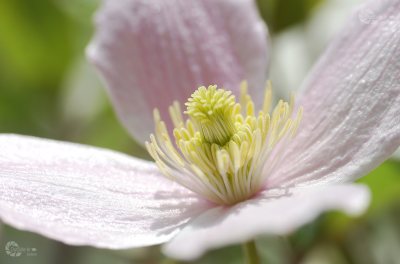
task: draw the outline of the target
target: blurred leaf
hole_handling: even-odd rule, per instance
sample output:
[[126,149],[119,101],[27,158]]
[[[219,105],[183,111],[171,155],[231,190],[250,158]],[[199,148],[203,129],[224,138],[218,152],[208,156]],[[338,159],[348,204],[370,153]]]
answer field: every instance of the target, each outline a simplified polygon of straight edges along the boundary
[[285,237],[271,236],[260,236],[260,238],[256,239],[256,244],[260,257],[262,263],[291,263],[293,256],[292,247],[291,247],[289,239]]
[[358,182],[368,185],[371,191],[372,197],[371,203],[369,208],[369,212],[371,213],[382,208],[386,207],[395,202],[400,200],[400,162],[393,160],[389,160],[384,163],[366,176],[360,179]]
[[360,183],[366,184],[371,190],[371,202],[368,210],[366,214],[359,218],[350,217],[341,212],[332,212],[324,215],[324,232],[326,237],[341,240],[347,231],[364,221],[369,217],[380,214],[382,212],[395,205],[400,205],[400,164],[398,161],[388,160],[364,177],[357,181]]
[[[226,247],[221,249],[215,250],[210,251],[199,259],[190,263],[197,264],[219,263],[230,264],[239,264],[243,263],[243,254],[241,246],[229,246],[231,247]],[[190,262],[182,262],[184,263],[188,263]]]
[[142,147],[128,134],[126,130],[117,119],[114,110],[108,105],[92,122],[88,123],[81,127],[77,127],[73,124],[66,124],[65,131],[69,131],[69,134],[65,134],[64,137],[72,140],[78,142],[101,147],[112,149],[124,152],[134,156],[146,159],[151,159],[147,151]]
[[59,0],[54,3],[56,4],[67,13],[76,20],[81,22],[83,24],[90,25],[87,23],[87,19],[90,18],[90,20],[95,11],[99,4],[100,4],[101,0]]
[[[87,11],[77,19],[66,11],[67,1],[40,0],[42,1],[8,0],[0,2],[0,73],[1,77],[0,82],[0,132],[9,132],[61,139],[69,139],[64,137],[63,109],[59,99],[62,92],[61,87],[66,74],[70,69],[72,61],[76,61],[76,56],[82,57],[84,47],[90,38],[92,29],[92,20],[91,13]],[[70,1],[69,7],[76,10],[82,5],[77,1]],[[94,10],[95,2],[91,1],[91,10]]]
[[293,250],[293,258],[298,259],[303,258],[303,254],[308,251],[313,247],[318,238],[322,227],[323,221],[323,217],[316,218],[316,220],[309,224],[304,226],[296,231],[296,232],[289,237],[290,243]]
[[304,21],[307,19],[315,7],[324,0],[295,0],[297,1],[289,0],[257,0],[260,12],[265,21],[266,21],[271,32],[274,33],[281,31],[291,26]]
[[340,250],[334,245],[327,243],[323,243],[319,244],[314,248],[308,252],[307,256],[300,262],[303,264],[344,264],[348,263],[346,260],[346,258]]
[[21,82],[29,82],[32,84],[47,86],[41,88],[49,88],[58,82],[67,66],[71,56],[71,35],[72,33],[71,20],[54,5],[52,1],[2,0],[0,4],[0,64],[9,77],[12,77]]
[[[46,91],[29,89],[29,85],[23,92],[5,88],[4,84],[0,84],[0,132],[18,133],[52,137],[55,134],[57,118],[56,103],[56,90],[52,91]],[[10,86],[13,87],[17,90],[17,86]]]
[[399,263],[400,257],[400,251],[398,250],[400,247],[400,227],[397,215],[400,211],[400,202],[392,206],[380,211],[379,214],[370,215],[365,221],[349,231],[345,241],[342,245],[352,263],[372,264],[379,263]]

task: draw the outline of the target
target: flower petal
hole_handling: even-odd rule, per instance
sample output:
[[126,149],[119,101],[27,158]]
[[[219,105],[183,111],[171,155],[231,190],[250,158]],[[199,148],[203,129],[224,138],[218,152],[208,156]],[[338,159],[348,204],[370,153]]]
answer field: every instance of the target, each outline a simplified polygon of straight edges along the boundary
[[184,260],[189,260],[197,258],[207,250],[227,245],[245,242],[252,239],[260,234],[280,235],[289,233],[317,217],[321,212],[329,210],[342,210],[349,214],[354,215],[362,213],[367,207],[369,200],[369,190],[365,186],[352,184],[344,185],[325,186],[318,188],[308,188],[288,191],[282,190],[270,190],[263,193],[258,198],[230,207],[219,207],[211,209],[198,217],[187,225],[181,232],[163,247],[164,252],[171,257]]
[[331,45],[322,57],[306,81],[300,103],[305,109],[299,133],[279,167],[272,173],[268,185],[273,186],[289,186],[302,183],[310,184],[311,181],[322,183],[331,182],[344,182],[354,180],[364,175],[388,158],[400,144],[400,1],[389,0],[379,1],[372,0],[354,13],[342,34]]
[[106,81],[113,102],[120,118],[132,135],[141,142],[145,141],[153,130],[152,111],[156,106],[168,121],[168,107],[175,100],[185,102],[192,92],[200,85],[217,84],[238,92],[240,80],[248,79],[251,90],[263,89],[267,70],[267,30],[258,13],[253,0],[206,0],[198,1],[176,0],[121,0],[117,1],[105,1],[96,18],[97,31],[92,42],[88,48],[88,55]]
[[0,217],[5,223],[20,229],[36,232],[45,236],[73,245],[88,245],[115,249],[159,244],[168,240],[190,219],[204,210],[209,205],[191,192],[173,183],[161,176],[154,164],[110,151],[81,145],[15,135],[0,135]]

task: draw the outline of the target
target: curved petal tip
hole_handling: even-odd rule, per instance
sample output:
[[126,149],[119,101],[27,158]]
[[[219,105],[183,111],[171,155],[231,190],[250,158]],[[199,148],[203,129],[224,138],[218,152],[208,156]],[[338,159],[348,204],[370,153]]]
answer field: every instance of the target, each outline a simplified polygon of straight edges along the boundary
[[352,216],[360,215],[367,209],[370,199],[370,192],[366,186],[353,184],[338,185],[289,190],[270,190],[265,192],[256,199],[247,201],[230,208],[214,208],[207,211],[190,222],[169,242],[163,246],[163,250],[165,254],[173,258],[184,260],[192,260],[199,257],[208,250],[232,244],[243,243],[263,234],[272,235],[287,235],[303,225],[312,221],[323,212],[333,210],[340,210]]

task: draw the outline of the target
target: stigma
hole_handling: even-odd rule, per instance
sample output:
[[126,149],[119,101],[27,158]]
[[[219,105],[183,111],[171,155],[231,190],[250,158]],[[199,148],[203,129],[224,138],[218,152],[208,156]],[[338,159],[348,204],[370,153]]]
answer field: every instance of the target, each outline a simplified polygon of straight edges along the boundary
[[182,112],[180,104],[176,101],[168,110],[174,125],[172,141],[170,134],[157,109],[154,109],[155,133],[150,135],[150,142],[146,142],[146,148],[163,174],[167,177],[209,200],[217,204],[230,205],[249,199],[262,189],[268,176],[268,170],[279,158],[280,151],[272,151],[279,145],[283,145],[294,136],[301,119],[302,113],[301,107],[293,115],[293,96],[289,102],[280,100],[270,113],[272,93],[271,82],[267,83],[262,107],[256,115],[253,101],[247,91],[247,82],[242,82],[240,98],[238,103],[232,92],[219,88],[215,85],[199,87],[186,102],[186,111]]

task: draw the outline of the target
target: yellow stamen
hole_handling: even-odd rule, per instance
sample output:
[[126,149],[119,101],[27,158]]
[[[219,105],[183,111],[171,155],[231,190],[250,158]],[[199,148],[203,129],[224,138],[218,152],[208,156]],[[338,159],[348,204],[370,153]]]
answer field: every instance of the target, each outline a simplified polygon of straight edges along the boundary
[[218,89],[215,85],[207,88],[203,86],[194,92],[192,96],[185,105],[187,106],[187,110],[185,113],[189,115],[194,125],[200,132],[206,142],[220,144],[218,145],[223,145],[228,142],[235,132],[234,119],[241,105],[235,103],[235,98],[230,91],[226,91],[222,89]]
[[263,172],[265,166],[273,165],[277,157],[270,157],[270,153],[279,142],[287,141],[294,136],[302,115],[302,108],[292,119],[294,99],[292,97],[289,103],[280,100],[270,115],[269,113],[272,97],[271,82],[267,83],[266,91],[262,108],[256,116],[253,102],[247,91],[247,82],[242,82],[240,104],[235,102],[235,96],[229,91],[219,89],[215,86],[201,87],[193,93],[186,104],[188,119],[184,121],[178,101],[173,103],[169,110],[174,126],[175,145],[171,140],[166,127],[157,110],[154,111],[155,135],[151,135],[150,142],[146,142],[146,147],[160,169],[167,177],[181,184],[191,190],[218,204],[233,204],[247,199],[259,191],[267,176]]

